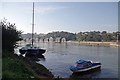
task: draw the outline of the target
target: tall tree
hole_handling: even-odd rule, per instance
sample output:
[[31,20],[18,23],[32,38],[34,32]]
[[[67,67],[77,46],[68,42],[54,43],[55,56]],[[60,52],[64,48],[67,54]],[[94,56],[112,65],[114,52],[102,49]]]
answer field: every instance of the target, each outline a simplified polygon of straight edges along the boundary
[[6,19],[2,20],[0,23],[0,27],[2,27],[2,50],[5,51],[3,50],[13,51],[16,46],[16,42],[20,40],[21,40],[20,35],[22,32],[17,30],[16,31],[16,27],[15,24],[11,24],[9,21],[8,23]]

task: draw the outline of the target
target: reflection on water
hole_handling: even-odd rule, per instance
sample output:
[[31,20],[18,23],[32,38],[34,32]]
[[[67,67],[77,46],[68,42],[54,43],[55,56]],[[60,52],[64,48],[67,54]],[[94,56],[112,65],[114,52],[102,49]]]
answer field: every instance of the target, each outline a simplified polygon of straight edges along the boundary
[[[60,77],[66,78],[71,77],[87,77],[104,78],[117,78],[118,76],[118,50],[117,48],[103,47],[87,46],[82,46],[78,44],[69,43],[65,44],[67,43],[62,44],[56,43],[37,43],[36,45],[43,49],[44,49],[48,50],[42,55],[46,58],[44,58],[40,61],[36,62],[42,64],[46,67],[53,73],[55,77],[59,76]],[[74,65],[75,62],[79,60],[79,59],[83,59],[88,60],[97,61],[101,62],[102,66],[100,71],[93,73],[92,73],[85,75],[80,76],[72,74],[72,73],[69,68],[70,68],[70,66]]]
[[80,59],[90,60],[94,61],[98,61],[102,63],[101,71],[96,72],[98,73],[93,73],[93,74],[91,73],[87,75],[81,76],[82,77],[89,77],[106,78],[114,78],[118,77],[118,50],[117,48],[103,47],[87,46],[82,46],[78,44],[68,43],[69,44],[63,43],[65,44],[51,43],[39,43],[38,45],[42,48],[48,49],[47,50],[47,52],[43,55],[46,57],[46,61],[42,62],[44,61],[39,61],[39,63],[43,64],[45,66],[53,73],[56,78],[57,76],[66,78],[71,77],[72,73],[69,68],[70,68],[71,65],[75,65],[73,64]]

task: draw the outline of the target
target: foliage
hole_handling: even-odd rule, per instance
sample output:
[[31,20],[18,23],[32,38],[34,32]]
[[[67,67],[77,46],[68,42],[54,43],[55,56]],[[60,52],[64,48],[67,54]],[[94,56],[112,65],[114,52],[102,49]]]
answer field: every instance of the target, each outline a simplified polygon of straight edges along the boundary
[[59,37],[62,38],[66,38],[67,41],[71,40],[74,41],[72,40],[83,41],[100,41],[98,42],[105,41],[116,41],[117,39],[120,40],[120,32],[117,32],[109,33],[106,31],[101,31],[103,32],[98,31],[84,32],[80,32],[76,34],[62,31],[61,32],[57,31],[58,32],[53,32],[49,33],[42,37],[43,38],[48,38],[53,37],[54,39]]
[[65,32],[61,31],[61,32],[58,31],[56,32],[49,33],[44,36],[44,38],[49,38],[51,37],[56,38],[60,38],[58,37],[62,38],[66,38],[66,40],[75,40],[76,38],[75,34],[73,33]]
[[5,50],[13,51],[14,47],[16,47],[16,42],[20,40],[21,40],[20,35],[22,32],[17,30],[16,31],[16,27],[15,24],[11,24],[9,21],[8,23],[6,19],[2,20],[0,23],[0,27],[2,27],[2,48],[3,52]]
[[34,78],[48,77],[51,77],[49,78],[53,77],[53,76],[49,70],[42,65],[41,64],[37,64],[36,62],[31,59],[26,57],[27,58],[21,57],[23,56],[18,56],[14,54],[11,53],[13,52],[4,51],[3,55],[4,55],[3,59],[2,60],[2,68],[3,66],[2,71],[2,80],[22,80],[20,79],[24,80],[22,79],[28,80],[32,80],[32,78],[33,78],[36,80],[40,80],[38,79],[36,79]]
[[15,79],[14,80],[18,79],[16,80],[20,79],[19,80],[22,78],[26,78],[26,80],[30,80],[28,79],[32,77],[30,76],[33,76],[33,73],[27,69],[27,68],[22,60],[18,57],[17,56],[17,55],[10,53],[12,52],[4,51],[3,54],[4,56],[2,60],[2,68],[3,66],[2,71],[2,80],[6,80],[6,79],[11,80]]
[[[22,57],[24,56],[19,56],[15,54],[12,53],[14,53],[13,51],[16,46],[16,42],[20,40],[21,40],[21,31],[16,30],[16,28],[15,24],[12,24],[8,22],[5,20],[4,20],[0,22],[0,27],[2,27],[2,50],[3,48],[2,55],[2,80],[24,80],[22,79],[28,80],[32,80],[32,78],[39,78],[42,76],[43,77],[53,77],[53,76],[49,70],[48,70],[43,66],[29,59]],[[37,80],[39,79],[35,79]]]
[[97,31],[93,31],[91,32],[80,32],[77,34],[76,35],[76,39],[79,41],[116,41],[117,39],[117,35],[119,40],[120,35],[120,32],[107,33],[106,31],[101,32]]

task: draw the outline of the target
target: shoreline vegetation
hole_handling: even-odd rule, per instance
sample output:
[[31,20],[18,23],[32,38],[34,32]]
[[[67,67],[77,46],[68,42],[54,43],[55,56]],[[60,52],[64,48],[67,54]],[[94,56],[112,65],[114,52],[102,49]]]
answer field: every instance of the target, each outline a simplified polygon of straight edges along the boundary
[[29,57],[18,56],[17,54],[14,54],[14,48],[18,47],[17,46],[17,41],[21,41],[23,39],[20,36],[22,32],[23,31],[18,31],[16,28],[15,24],[11,24],[11,23],[6,21],[6,19],[5,19],[0,22],[0,26],[2,29],[2,80],[29,80],[33,78],[36,80],[38,80],[46,78],[51,78],[55,77],[53,75],[47,68],[40,64],[36,63],[36,61]]
[[51,78],[55,77],[53,75],[47,68],[40,64],[38,64],[32,59],[28,57],[19,56],[16,54],[14,54],[10,52],[7,51],[2,53],[5,53],[1,56],[3,56],[2,64],[3,62],[2,67],[3,67],[2,72],[2,80],[6,80],[7,79],[11,80],[15,79],[20,80],[23,78],[23,79],[28,80],[32,78],[39,79],[37,78],[42,79],[47,78]]

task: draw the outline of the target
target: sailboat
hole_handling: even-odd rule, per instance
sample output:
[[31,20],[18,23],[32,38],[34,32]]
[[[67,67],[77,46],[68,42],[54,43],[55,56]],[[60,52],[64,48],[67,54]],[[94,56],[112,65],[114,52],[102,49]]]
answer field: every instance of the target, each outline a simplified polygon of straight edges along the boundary
[[20,49],[19,50],[20,53],[23,54],[28,54],[32,56],[33,56],[36,55],[34,56],[41,55],[44,53],[45,53],[46,50],[44,49],[40,49],[39,47],[35,47],[33,44],[34,40],[33,42],[34,30],[34,1],[33,3],[33,9],[32,22],[32,44],[28,44],[24,47],[23,47]]

